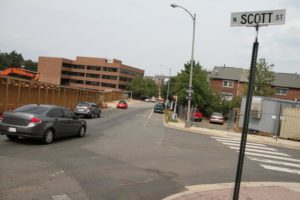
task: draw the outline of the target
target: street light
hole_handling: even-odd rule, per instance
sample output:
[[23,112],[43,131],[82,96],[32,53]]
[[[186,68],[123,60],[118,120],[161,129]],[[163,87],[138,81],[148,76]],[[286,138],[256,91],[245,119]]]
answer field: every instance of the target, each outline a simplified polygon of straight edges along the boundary
[[161,64],[161,66],[169,69],[169,79],[167,89],[167,93],[166,98],[167,104],[169,101],[169,92],[170,88],[171,74],[171,68],[169,68],[165,66],[162,66]]
[[192,97],[192,78],[193,74],[194,56],[194,51],[195,33],[196,15],[195,13],[193,16],[193,14],[183,7],[172,2],[171,7],[176,8],[180,8],[187,12],[191,17],[193,21],[193,28],[192,45],[191,62],[190,76],[189,80],[188,95],[187,99],[188,99],[187,119],[185,125],[186,128],[190,126],[190,112]]

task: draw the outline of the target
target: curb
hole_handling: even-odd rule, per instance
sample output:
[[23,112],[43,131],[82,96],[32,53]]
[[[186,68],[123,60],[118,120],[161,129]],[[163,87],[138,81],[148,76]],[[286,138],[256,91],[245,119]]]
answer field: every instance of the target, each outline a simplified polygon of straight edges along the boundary
[[[161,200],[172,200],[176,198],[183,197],[181,196],[192,194],[196,192],[200,192],[213,190],[228,189],[232,189],[234,188],[234,184],[233,182],[231,183],[226,183],[210,184],[196,185],[190,186],[186,186],[184,187],[188,190],[183,192],[181,192],[164,198]],[[245,188],[254,187],[270,187],[274,186],[281,187],[298,192],[300,193],[300,187],[299,183],[291,182],[242,182],[240,186]]]

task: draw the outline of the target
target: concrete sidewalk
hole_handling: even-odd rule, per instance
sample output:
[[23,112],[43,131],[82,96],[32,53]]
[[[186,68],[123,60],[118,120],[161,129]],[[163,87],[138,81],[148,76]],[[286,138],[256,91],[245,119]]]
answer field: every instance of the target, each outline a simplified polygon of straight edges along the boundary
[[[242,182],[239,195],[239,200],[300,200],[300,183],[274,182],[248,182],[243,184]],[[212,184],[204,185],[190,186],[186,187],[187,191],[172,195],[163,199],[164,200],[231,200],[233,197],[233,193],[234,183],[223,183],[221,184]]]
[[[230,131],[217,130],[198,127],[192,126],[188,128],[185,128],[185,123],[179,119],[178,118],[178,122],[166,122],[164,121],[165,126],[170,127],[168,128],[173,128],[181,130],[186,131],[203,134],[215,136],[226,137],[241,137],[241,133]],[[247,141],[249,141],[264,144],[277,146],[282,147],[290,148],[300,150],[300,141],[295,141],[284,139],[278,138],[277,140],[274,138],[266,136],[248,134],[247,139]]]

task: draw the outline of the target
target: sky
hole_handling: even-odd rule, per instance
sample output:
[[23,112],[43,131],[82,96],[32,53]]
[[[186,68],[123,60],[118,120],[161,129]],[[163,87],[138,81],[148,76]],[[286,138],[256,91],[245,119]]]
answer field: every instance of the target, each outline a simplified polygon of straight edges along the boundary
[[168,74],[171,68],[171,74],[175,75],[183,69],[184,64],[191,59],[192,39],[192,19],[183,9],[170,7],[171,3],[179,4],[191,12],[196,14],[195,50],[194,59],[209,71],[215,66],[221,66],[249,68],[251,59],[252,46],[255,38],[255,29],[250,27],[230,27],[230,17],[232,12],[258,11],[267,10],[286,9],[286,24],[260,27],[258,39],[259,43],[258,58],[265,58],[268,63],[275,65],[274,72],[300,73],[300,0],[180,0],[44,0],[0,0],[0,52],[10,52],[14,50],[23,54],[24,59],[31,59],[37,61],[39,56],[45,56],[62,57],[70,59],[74,59],[78,56],[113,58],[121,60],[124,64],[143,69],[146,75]]

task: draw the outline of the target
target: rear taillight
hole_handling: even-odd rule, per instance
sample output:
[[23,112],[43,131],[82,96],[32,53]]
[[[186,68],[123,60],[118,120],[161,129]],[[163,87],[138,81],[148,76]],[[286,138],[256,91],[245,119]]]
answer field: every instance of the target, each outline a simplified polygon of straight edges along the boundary
[[3,120],[3,115],[0,115],[0,120]]
[[31,119],[30,122],[33,123],[41,123],[42,122],[40,118],[35,118],[35,117]]

